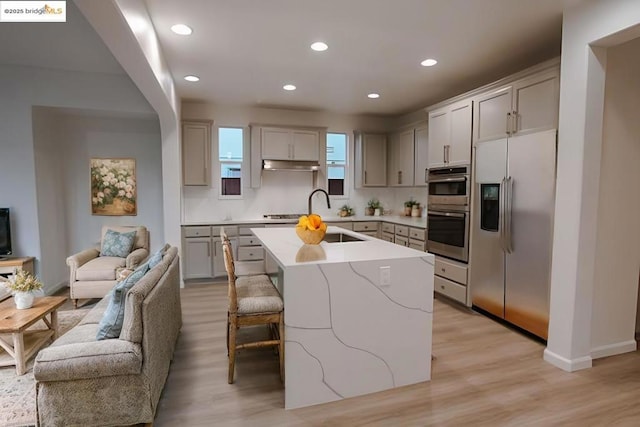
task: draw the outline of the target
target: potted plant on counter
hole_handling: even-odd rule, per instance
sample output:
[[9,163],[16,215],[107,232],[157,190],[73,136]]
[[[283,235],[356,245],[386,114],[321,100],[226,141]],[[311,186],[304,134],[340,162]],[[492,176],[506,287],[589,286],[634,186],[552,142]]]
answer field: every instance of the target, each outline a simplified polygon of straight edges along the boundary
[[371,199],[370,199],[365,210],[365,215],[369,216],[376,215],[380,215],[381,209],[381,204],[378,199],[374,198],[373,198]]
[[354,210],[347,204],[346,204],[342,206],[338,212],[338,215],[341,217],[346,217],[353,216],[354,214]]
[[404,202],[404,215],[407,216],[411,216],[413,206],[417,204],[419,205],[419,203],[414,200],[412,196],[409,200]]

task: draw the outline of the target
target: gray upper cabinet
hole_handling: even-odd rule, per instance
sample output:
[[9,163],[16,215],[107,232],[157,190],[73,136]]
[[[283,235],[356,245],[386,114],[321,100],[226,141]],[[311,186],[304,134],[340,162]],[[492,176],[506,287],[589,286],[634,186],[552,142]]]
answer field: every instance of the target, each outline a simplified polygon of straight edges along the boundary
[[414,130],[410,129],[401,132],[395,133],[390,136],[387,148],[388,150],[388,170],[389,172],[387,181],[389,186],[414,186]]
[[428,168],[471,164],[472,103],[471,99],[466,99],[429,112],[428,143]]
[[385,134],[355,132],[355,150],[356,154],[355,165],[356,187],[383,187],[387,185],[387,138]]
[[211,172],[210,168],[211,160],[210,156],[211,144],[211,121],[182,121],[182,165],[183,185],[188,186],[209,186],[211,181]]
[[429,157],[428,128],[425,124],[425,126],[416,127],[414,131],[414,186],[427,186]]
[[303,160],[318,161],[320,153],[319,132],[310,130],[279,128],[269,128],[265,127],[261,129],[261,144],[262,158],[272,160]]
[[519,135],[557,128],[559,93],[559,69],[555,67],[515,81],[509,84],[479,95],[475,97],[473,141],[477,143],[506,137],[517,134]]

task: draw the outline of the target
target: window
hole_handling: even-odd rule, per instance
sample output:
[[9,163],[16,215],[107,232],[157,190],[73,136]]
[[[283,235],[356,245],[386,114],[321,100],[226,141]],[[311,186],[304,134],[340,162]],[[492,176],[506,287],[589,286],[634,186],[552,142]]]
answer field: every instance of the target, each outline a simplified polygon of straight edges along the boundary
[[346,192],[347,158],[347,135],[342,133],[328,133],[327,138],[326,158],[327,166],[328,191],[329,195],[338,196],[347,196]]
[[243,150],[243,128],[226,128],[220,127],[218,130],[218,154],[220,166],[220,194],[223,196],[242,196],[242,172]]

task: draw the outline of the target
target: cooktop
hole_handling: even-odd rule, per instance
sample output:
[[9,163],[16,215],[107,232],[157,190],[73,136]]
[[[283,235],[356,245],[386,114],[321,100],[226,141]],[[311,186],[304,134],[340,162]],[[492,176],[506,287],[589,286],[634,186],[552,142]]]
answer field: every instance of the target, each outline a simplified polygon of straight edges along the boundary
[[266,219],[297,219],[301,216],[306,214],[265,214],[262,216]]

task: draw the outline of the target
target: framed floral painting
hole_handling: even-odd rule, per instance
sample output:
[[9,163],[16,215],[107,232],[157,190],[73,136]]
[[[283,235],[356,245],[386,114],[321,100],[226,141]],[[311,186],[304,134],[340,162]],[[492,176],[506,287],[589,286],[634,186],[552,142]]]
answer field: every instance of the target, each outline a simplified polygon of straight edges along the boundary
[[132,215],[137,215],[137,191],[135,169],[135,159],[129,158],[112,159],[91,158],[91,207],[93,215],[112,215],[117,216]]

